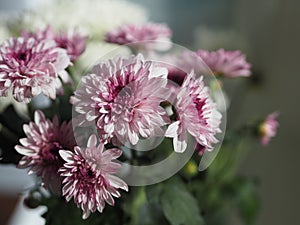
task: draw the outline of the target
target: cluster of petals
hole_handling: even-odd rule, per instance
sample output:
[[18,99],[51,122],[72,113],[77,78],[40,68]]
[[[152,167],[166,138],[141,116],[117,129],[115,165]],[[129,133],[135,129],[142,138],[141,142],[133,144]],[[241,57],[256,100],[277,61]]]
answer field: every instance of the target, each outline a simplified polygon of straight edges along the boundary
[[20,32],[22,36],[28,38],[32,37],[38,40],[46,40],[44,39],[54,40],[57,46],[66,50],[69,57],[72,62],[76,61],[81,54],[85,51],[86,47],[87,36],[81,34],[75,29],[70,29],[66,31],[55,32],[51,26],[48,26],[44,29],[40,29],[35,32],[28,32],[24,30]]
[[279,115],[279,113],[278,112],[274,112],[270,114],[265,118],[265,120],[260,124],[259,128],[259,132],[261,140],[261,144],[264,146],[268,145],[271,139],[276,136],[279,123],[277,119],[277,118]]
[[97,211],[102,212],[107,202],[110,205],[114,205],[114,197],[118,198],[120,195],[119,188],[128,191],[128,187],[126,183],[114,174],[118,173],[121,166],[121,164],[112,161],[119,157],[122,153],[122,151],[116,148],[105,150],[103,143],[97,144],[97,139],[95,135],[91,135],[87,144],[87,148],[82,148],[75,146],[74,151],[62,150],[59,152],[61,157],[66,161],[60,171],[61,176],[64,177],[63,182],[62,194],[63,194],[68,202],[73,198],[75,203],[83,210],[83,219],[85,219],[93,212]]
[[68,75],[65,70],[70,65],[70,60],[65,50],[58,47],[54,41],[50,40],[42,40],[40,41],[33,38],[17,37],[19,38],[11,38],[0,45],[0,96],[7,96],[9,91],[12,89],[13,96],[17,101],[26,103],[30,102],[31,98],[42,93],[55,100],[57,91],[63,92],[62,85],[60,78],[66,83],[68,80]]
[[164,132],[162,127],[168,123],[169,119],[164,110],[159,104],[168,96],[169,92],[166,87],[167,81],[167,69],[157,66],[152,61],[145,61],[141,55],[125,58],[117,58],[102,62],[94,67],[92,73],[82,78],[82,85],[74,94],[71,99],[71,103],[74,104],[75,110],[79,115],[76,119],[76,125],[95,124],[101,141],[106,144],[110,141],[117,145],[128,143],[134,145],[138,142],[140,137],[147,138],[158,136],[163,136]]
[[191,72],[186,77],[176,98],[175,104],[176,116],[175,121],[168,127],[165,136],[173,138],[173,144],[175,152],[184,152],[187,146],[188,134],[192,135],[200,145],[209,150],[213,149],[213,144],[218,142],[217,138],[215,137],[217,133],[221,132],[220,127],[221,119],[222,115],[218,111],[216,105],[211,98],[209,90],[203,81],[203,77],[196,78],[195,73]]
[[50,188],[53,192],[59,192],[61,181],[58,172],[59,168],[63,165],[63,161],[59,154],[59,150],[64,149],[72,150],[76,144],[73,134],[73,131],[71,123],[64,122],[60,125],[57,117],[55,116],[52,121],[46,118],[44,114],[38,110],[34,114],[34,121],[24,125],[23,128],[26,138],[19,139],[20,145],[15,146],[16,151],[23,155],[24,155],[20,161],[18,167],[21,168],[29,168],[29,174],[35,174],[41,177],[45,186]]
[[164,24],[150,23],[144,24],[130,24],[124,25],[105,34],[105,41],[109,43],[113,43],[121,45],[129,44],[134,47],[141,49],[151,50],[152,49],[161,50],[166,49],[170,47],[170,40],[172,33],[170,29]]
[[250,70],[251,66],[246,60],[246,58],[244,54],[243,54],[239,51],[225,51],[224,49],[220,49],[216,51],[197,50],[196,53],[207,65],[212,71],[215,75],[220,75],[231,78],[240,77],[247,77],[251,75],[251,71]]
[[180,85],[182,85],[183,82],[186,76],[190,71],[194,71],[197,75],[203,74],[207,74],[207,70],[209,70],[208,66],[206,65],[196,53],[188,50],[184,50],[178,54],[169,54],[166,60],[171,64],[168,68],[169,74],[168,73],[168,78],[173,81]]

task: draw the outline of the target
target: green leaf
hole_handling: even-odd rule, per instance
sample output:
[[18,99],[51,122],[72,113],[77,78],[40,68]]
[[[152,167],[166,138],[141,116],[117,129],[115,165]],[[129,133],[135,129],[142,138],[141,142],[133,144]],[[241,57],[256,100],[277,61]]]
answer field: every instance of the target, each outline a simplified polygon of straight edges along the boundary
[[161,196],[162,190],[163,192],[163,187],[161,183],[157,184],[151,185],[150,186],[146,186],[145,190],[147,199],[149,203],[159,203]]
[[144,187],[132,187],[130,191],[133,194],[129,197],[131,198],[127,198],[126,203],[125,211],[126,213],[130,218],[131,223],[129,224],[138,225],[137,220],[138,220],[139,212],[140,208],[146,203],[146,197]]
[[196,199],[190,194],[184,186],[179,183],[177,186],[173,180],[172,182],[168,182],[164,184],[164,189],[161,195],[161,201],[162,207],[164,214],[168,220],[172,225],[200,225],[205,224],[200,214],[200,211],[198,207]]
[[153,225],[157,224],[162,225],[169,225],[168,221],[166,220],[164,216],[161,208],[159,204],[150,203],[146,203],[140,208],[136,224],[139,225]]
[[253,224],[258,213],[260,208],[260,199],[257,192],[256,191],[254,182],[248,181],[241,187],[240,192],[238,198],[237,205],[240,217],[247,224]]

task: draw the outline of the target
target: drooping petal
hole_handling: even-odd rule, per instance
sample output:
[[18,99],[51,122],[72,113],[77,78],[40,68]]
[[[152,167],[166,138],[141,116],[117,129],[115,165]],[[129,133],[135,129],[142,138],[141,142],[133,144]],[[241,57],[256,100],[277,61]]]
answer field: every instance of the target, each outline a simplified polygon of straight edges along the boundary
[[168,137],[176,137],[178,132],[180,121],[176,121],[169,125],[165,133],[165,136]]

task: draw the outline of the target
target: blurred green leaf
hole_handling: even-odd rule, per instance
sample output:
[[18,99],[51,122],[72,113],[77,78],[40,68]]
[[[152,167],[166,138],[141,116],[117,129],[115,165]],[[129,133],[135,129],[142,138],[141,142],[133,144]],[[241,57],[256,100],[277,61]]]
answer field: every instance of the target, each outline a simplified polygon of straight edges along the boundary
[[148,202],[153,203],[158,203],[160,202],[161,194],[163,190],[163,187],[161,183],[157,184],[151,185],[150,186],[146,186],[145,190],[146,194],[146,195]]
[[181,183],[178,182],[178,186],[176,182],[172,181],[173,182],[167,182],[165,183],[163,191],[161,195],[161,201],[162,207],[164,214],[168,220],[172,225],[200,225],[205,224],[200,214],[200,210],[196,200]]
[[139,212],[140,208],[146,203],[146,199],[144,187],[132,187],[130,190],[130,194],[126,200],[126,206],[124,210],[130,219],[130,224],[134,225],[138,225],[137,220],[138,220]]
[[116,206],[112,207],[107,205],[104,210],[102,214],[98,212],[92,213],[87,219],[83,220],[82,217],[82,210],[75,205],[73,201],[67,202],[62,198],[57,198],[53,197],[48,199],[44,199],[43,204],[47,206],[47,210],[42,216],[46,221],[45,225],[103,225],[120,224],[124,224],[122,220],[123,218],[123,212],[121,211],[121,207]]
[[136,225],[157,225],[155,224],[164,225],[169,225],[168,221],[165,218],[160,205],[158,204],[150,203],[146,203],[140,208],[137,220]]
[[241,218],[245,223],[249,225],[254,223],[256,217],[260,209],[260,199],[256,190],[256,188],[255,183],[251,180],[246,180],[246,181],[242,183],[239,189],[239,193],[237,199],[237,206],[239,214]]

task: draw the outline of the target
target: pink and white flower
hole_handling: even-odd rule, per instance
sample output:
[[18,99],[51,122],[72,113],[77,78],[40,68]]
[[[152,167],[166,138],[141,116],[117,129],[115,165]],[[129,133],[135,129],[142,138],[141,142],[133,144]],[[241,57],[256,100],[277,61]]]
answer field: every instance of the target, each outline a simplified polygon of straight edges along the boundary
[[136,24],[130,24],[124,25],[115,30],[106,33],[105,37],[105,41],[109,43],[113,43],[121,45],[129,44],[134,47],[140,49],[153,50],[151,49],[161,50],[168,49],[170,46],[169,42],[172,35],[171,30],[164,24],[147,23],[147,24],[138,25]]
[[10,89],[12,89],[13,97],[20,102],[30,102],[31,98],[42,93],[55,100],[57,91],[63,92],[60,78],[65,82],[67,82],[69,78],[65,70],[70,63],[70,59],[67,55],[65,50],[57,47],[55,42],[50,40],[45,40],[39,41],[33,38],[26,38],[21,37],[17,38],[11,38],[3,43],[0,47],[0,96],[7,96]]
[[19,168],[29,168],[29,174],[35,174],[41,177],[44,185],[56,193],[60,191],[61,183],[60,177],[58,173],[59,168],[63,165],[63,161],[59,154],[59,150],[64,149],[72,150],[76,144],[74,137],[71,123],[64,122],[60,125],[57,116],[54,117],[53,121],[47,120],[41,111],[37,110],[34,114],[34,121],[24,125],[23,129],[27,137],[19,140],[21,144],[15,146],[16,151],[25,156],[23,156],[18,165]]
[[205,50],[198,50],[196,53],[208,66],[212,71],[214,74],[218,75],[222,75],[226,77],[233,78],[242,76],[243,77],[247,77],[251,75],[251,70],[250,72],[251,65],[247,62],[244,54],[243,54],[239,51],[226,51],[223,49],[218,49],[220,50],[210,52]]
[[74,104],[75,111],[81,114],[76,120],[79,126],[88,122],[96,123],[97,130],[101,141],[107,144],[111,139],[117,145],[128,142],[134,145],[138,143],[139,137],[150,138],[164,133],[162,127],[168,123],[169,119],[164,110],[159,104],[170,94],[166,88],[167,80],[167,69],[157,66],[150,61],[145,61],[141,55],[125,58],[118,58],[101,63],[95,66],[92,73],[82,78],[82,86],[79,90],[75,91],[75,95],[71,99],[71,103]]
[[72,62],[76,61],[79,56],[85,51],[86,46],[87,36],[81,34],[75,29],[70,29],[66,31],[56,32],[53,30],[51,26],[48,26],[44,29],[40,29],[35,32],[28,32],[24,30],[20,32],[22,36],[28,38],[32,37],[40,41],[45,39],[54,40],[56,43],[58,48],[59,47],[65,49]]
[[208,150],[212,149],[212,144],[219,142],[215,136],[215,135],[221,131],[219,127],[221,122],[222,115],[217,111],[216,104],[212,100],[210,96],[209,90],[205,85],[203,81],[203,77],[196,79],[194,72],[190,72],[186,77],[177,96],[175,104],[176,114],[176,119],[167,129],[165,136],[173,138],[173,144],[175,152],[184,152],[187,146],[188,133],[194,137],[198,143]]
[[259,133],[261,140],[261,144],[264,146],[268,145],[271,139],[276,136],[279,123],[277,119],[277,118],[279,115],[279,113],[278,112],[274,112],[270,114],[266,117],[266,118],[259,126]]
[[67,53],[70,57],[72,62],[76,61],[81,54],[85,51],[86,47],[87,36],[84,36],[79,33],[76,29],[72,29],[65,32],[63,31],[58,34],[54,39],[58,46],[59,47],[66,49]]
[[87,148],[84,149],[77,146],[74,148],[74,152],[65,150],[59,152],[61,156],[65,161],[64,165],[60,170],[61,176],[64,177],[62,193],[69,202],[73,197],[75,202],[83,211],[83,219],[87,219],[91,212],[95,212],[97,210],[102,213],[106,203],[113,206],[115,202],[113,197],[117,198],[121,196],[119,190],[122,189],[128,192],[128,185],[122,180],[113,174],[118,173],[122,165],[112,161],[118,158],[122,153],[122,151],[116,148],[105,150],[103,143],[97,144],[97,139],[95,135],[91,135],[87,144]]

